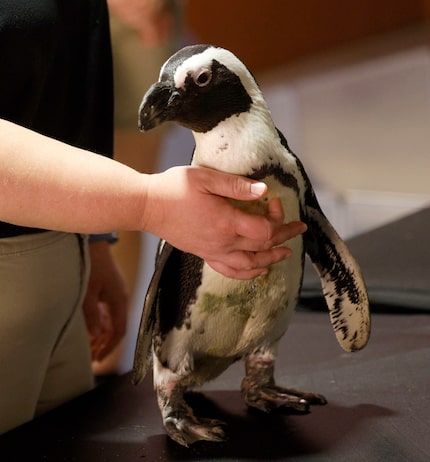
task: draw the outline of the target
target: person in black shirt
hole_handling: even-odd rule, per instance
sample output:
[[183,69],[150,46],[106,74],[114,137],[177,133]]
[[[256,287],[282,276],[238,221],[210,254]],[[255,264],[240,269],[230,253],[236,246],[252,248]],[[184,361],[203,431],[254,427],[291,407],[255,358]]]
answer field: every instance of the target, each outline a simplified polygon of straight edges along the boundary
[[[21,371],[3,382],[4,394],[19,389],[24,397],[19,407],[10,399],[0,407],[0,431],[5,428],[1,421],[10,421],[14,425],[92,387],[91,358],[85,337],[81,306],[83,304],[91,337],[93,358],[99,359],[106,355],[122,336],[125,330],[127,300],[124,286],[110,254],[108,239],[113,239],[111,234],[91,236],[89,247],[85,238],[4,222],[0,223],[1,255],[4,262],[1,283],[5,288],[1,292],[1,310],[9,311],[8,321],[0,327],[3,339],[25,336],[26,341],[17,346],[11,339],[0,351],[0,367],[6,367],[9,360]],[[108,15],[105,2],[98,0],[57,1],[53,0],[4,0],[0,5],[0,117],[66,143],[111,157],[113,153],[113,83]],[[109,308],[111,322],[104,326],[99,322],[101,301]],[[39,321],[38,332],[34,335],[22,325],[22,315],[28,322]],[[11,270],[12,254],[19,251],[20,255]],[[61,323],[62,335],[53,327],[56,321]],[[50,369],[54,361],[65,365]],[[76,267],[83,276],[76,278]],[[92,270],[90,274],[89,257],[92,261]]]

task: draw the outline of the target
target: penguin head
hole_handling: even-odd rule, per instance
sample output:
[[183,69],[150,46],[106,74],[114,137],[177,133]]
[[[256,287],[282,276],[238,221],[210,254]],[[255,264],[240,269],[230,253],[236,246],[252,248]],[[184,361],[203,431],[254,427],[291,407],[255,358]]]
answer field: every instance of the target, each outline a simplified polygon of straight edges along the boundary
[[149,88],[143,99],[139,109],[139,129],[143,131],[149,130],[166,121],[173,121],[195,132],[206,133],[226,119],[250,111],[254,97],[258,98],[261,93],[252,75],[243,63],[231,52],[222,48],[206,45],[194,45],[182,49],[169,58],[161,68],[159,80]]

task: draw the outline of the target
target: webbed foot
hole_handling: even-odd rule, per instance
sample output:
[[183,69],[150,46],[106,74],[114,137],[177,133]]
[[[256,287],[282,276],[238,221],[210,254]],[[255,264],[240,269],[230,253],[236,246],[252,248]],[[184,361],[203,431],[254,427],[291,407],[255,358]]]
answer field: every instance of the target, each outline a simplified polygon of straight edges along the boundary
[[187,447],[191,444],[200,441],[222,442],[226,439],[224,431],[222,427],[226,424],[220,420],[197,417],[192,414],[187,413],[187,416],[180,412],[175,412],[174,415],[170,415],[163,419],[164,426],[169,437],[178,443]]
[[274,357],[268,354],[262,355],[257,353],[248,357],[246,361],[246,375],[242,382],[242,394],[248,406],[259,409],[264,412],[268,413],[275,409],[290,409],[299,412],[308,412],[311,404],[326,404],[327,400],[322,395],[276,386],[274,378]]
[[195,416],[191,407],[186,404],[183,395],[186,389],[174,387],[157,387],[158,404],[161,411],[164,426],[167,433],[171,439],[184,446],[188,447],[189,445],[199,441],[221,442],[226,439],[223,428],[226,424],[220,420],[200,417]]
[[264,412],[268,413],[276,409],[290,409],[299,412],[305,413],[309,411],[310,404],[326,404],[327,400],[322,395],[299,391],[299,390],[285,388],[278,386],[273,383],[269,384],[261,384],[248,380],[246,377],[242,382],[242,392],[245,401],[248,406],[259,409]]

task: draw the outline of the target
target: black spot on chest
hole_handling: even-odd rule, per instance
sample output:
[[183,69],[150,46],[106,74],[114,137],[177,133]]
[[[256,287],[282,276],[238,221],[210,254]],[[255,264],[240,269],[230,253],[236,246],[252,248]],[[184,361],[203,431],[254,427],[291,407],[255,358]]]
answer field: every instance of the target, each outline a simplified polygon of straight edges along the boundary
[[267,177],[272,176],[283,186],[289,188],[293,189],[299,195],[299,188],[298,181],[296,177],[293,173],[285,171],[280,164],[269,164],[261,167],[248,176],[252,179],[260,181]]
[[251,178],[260,181],[269,176],[273,176],[282,186],[293,189],[298,196],[300,192],[299,187],[299,182],[297,176],[298,175],[304,179],[306,186],[307,177],[303,175],[304,171],[300,162],[296,155],[292,152],[288,145],[287,141],[282,132],[277,129],[279,140],[288,153],[296,160],[297,171],[295,172],[286,171],[279,163],[273,163],[273,158],[269,156],[268,158],[270,162],[255,170],[248,176]]

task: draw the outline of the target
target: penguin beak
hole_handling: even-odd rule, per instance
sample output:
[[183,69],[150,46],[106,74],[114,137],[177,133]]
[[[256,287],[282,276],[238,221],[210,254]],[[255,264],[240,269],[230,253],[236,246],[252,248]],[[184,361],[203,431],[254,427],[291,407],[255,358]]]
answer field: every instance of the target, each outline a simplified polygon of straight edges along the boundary
[[172,86],[162,82],[157,82],[151,86],[145,95],[139,108],[139,118],[138,122],[139,130],[143,131],[147,131],[161,124],[166,121],[170,121],[175,119],[175,107],[177,107],[177,102],[180,96],[180,91]]

